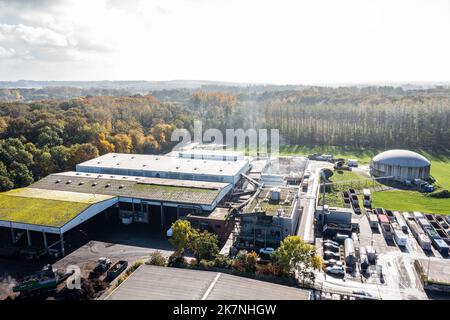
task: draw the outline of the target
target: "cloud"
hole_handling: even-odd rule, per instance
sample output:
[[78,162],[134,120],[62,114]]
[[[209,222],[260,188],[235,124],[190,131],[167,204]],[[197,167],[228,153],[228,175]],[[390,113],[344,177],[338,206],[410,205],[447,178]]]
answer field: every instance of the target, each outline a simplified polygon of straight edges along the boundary
[[0,40],[3,42],[23,42],[29,45],[46,46],[65,47],[69,46],[69,40],[65,36],[47,28],[28,26],[22,24],[14,25],[4,24],[0,24]]
[[14,57],[16,55],[16,51],[14,49],[10,48],[5,48],[0,46],[0,59],[6,59]]

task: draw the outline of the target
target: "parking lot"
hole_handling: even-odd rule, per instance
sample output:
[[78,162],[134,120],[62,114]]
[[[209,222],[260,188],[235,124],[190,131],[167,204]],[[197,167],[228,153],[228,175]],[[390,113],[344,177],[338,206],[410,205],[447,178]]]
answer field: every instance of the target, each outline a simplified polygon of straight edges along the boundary
[[[346,270],[345,275],[341,276],[328,274],[319,274],[317,278],[317,282],[322,285],[324,289],[337,292],[357,292],[367,294],[374,298],[385,299],[427,299],[428,297],[422,286],[418,275],[414,268],[414,259],[426,259],[430,257],[441,259],[443,263],[450,263],[449,257],[443,257],[433,246],[430,251],[422,249],[410,231],[407,234],[407,242],[405,247],[400,247],[392,240],[386,240],[381,231],[378,224],[378,230],[370,227],[369,221],[366,214],[358,215],[359,223],[359,230],[358,237],[354,239],[355,248],[360,248],[370,246],[374,247],[377,257],[376,264],[370,264],[366,272],[361,272],[359,261],[356,263],[354,268],[348,268],[341,254],[341,260]],[[316,238],[316,245],[318,252],[323,254],[324,251],[322,238]],[[343,245],[341,245],[340,252],[344,250]]]

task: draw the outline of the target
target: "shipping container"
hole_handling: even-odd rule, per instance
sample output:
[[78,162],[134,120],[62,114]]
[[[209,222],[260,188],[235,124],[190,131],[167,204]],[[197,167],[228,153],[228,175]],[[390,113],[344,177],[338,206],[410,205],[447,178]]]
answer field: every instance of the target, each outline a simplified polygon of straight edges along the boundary
[[431,241],[429,237],[425,234],[421,233],[418,237],[417,240],[419,244],[423,250],[431,250]]
[[389,219],[388,219],[387,215],[383,214],[379,214],[378,217],[379,222],[382,223],[389,223]]
[[396,220],[400,227],[403,232],[406,233],[408,232],[408,228],[405,220],[399,213],[397,213]]
[[377,215],[372,212],[371,211],[368,215],[369,224],[371,228],[378,228],[378,220]]
[[440,239],[433,239],[433,243],[435,247],[443,256],[447,256],[449,253],[449,247],[447,243],[444,240]]
[[429,237],[429,238],[433,240],[434,239],[441,239],[441,238],[437,232],[431,227],[428,227],[424,228],[424,229],[426,233]]
[[381,223],[380,222],[383,235],[386,240],[393,240],[394,236],[394,233],[392,228],[390,224],[388,223]]
[[426,228],[432,227],[431,226],[431,225],[429,221],[425,218],[420,218],[416,219],[416,220],[421,227],[425,229]]
[[415,218],[417,222],[417,219],[424,218],[423,214],[420,212],[414,211],[413,214],[414,220]]
[[394,229],[394,237],[396,244],[400,247],[405,247],[407,244],[407,237],[401,230],[401,229]]

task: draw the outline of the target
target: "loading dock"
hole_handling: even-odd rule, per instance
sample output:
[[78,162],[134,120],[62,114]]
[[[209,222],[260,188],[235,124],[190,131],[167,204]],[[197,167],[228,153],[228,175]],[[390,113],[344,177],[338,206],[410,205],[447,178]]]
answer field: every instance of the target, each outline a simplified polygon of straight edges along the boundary
[[[126,224],[136,222],[158,225],[162,229],[167,228],[176,220],[191,213],[210,213],[232,188],[231,184],[223,183],[176,180],[138,177],[118,176],[101,177],[87,173],[66,172],[68,173],[53,174],[41,180],[26,188],[14,190],[0,194],[0,227],[9,228],[11,233],[11,242],[14,246],[19,229],[23,231],[20,235],[26,239],[26,246],[32,247],[34,240],[31,232],[38,232],[42,234],[40,244],[47,252],[58,242],[61,254],[65,255],[64,234],[85,221],[105,211],[116,211],[122,222]],[[49,235],[56,235],[57,239],[53,242],[49,242]]]

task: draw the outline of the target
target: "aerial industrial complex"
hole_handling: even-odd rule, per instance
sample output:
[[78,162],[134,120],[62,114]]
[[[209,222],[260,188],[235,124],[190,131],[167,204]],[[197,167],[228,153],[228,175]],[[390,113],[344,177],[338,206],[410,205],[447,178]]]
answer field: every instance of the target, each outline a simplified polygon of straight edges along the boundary
[[[327,267],[327,272],[338,279],[316,277],[323,290],[335,294],[360,296],[363,290],[366,298],[401,298],[412,294],[423,299],[423,289],[415,292],[418,282],[424,287],[448,291],[444,272],[439,278],[439,286],[425,270],[435,272],[434,264],[447,266],[447,259],[450,242],[450,222],[447,216],[407,212],[398,212],[383,208],[372,208],[373,198],[377,192],[386,192],[400,186],[410,189],[417,187],[420,192],[425,192],[434,185],[430,180],[430,161],[418,154],[404,150],[390,150],[375,156],[369,166],[359,166],[356,160],[333,159],[332,155],[313,155],[309,157],[249,157],[239,152],[194,145],[181,151],[174,151],[165,155],[146,155],[109,153],[76,165],[76,170],[51,174],[25,188],[0,193],[0,231],[3,235],[0,253],[5,256],[11,246],[33,257],[46,253],[58,259],[78,249],[67,247],[66,234],[83,229],[83,225],[95,218],[123,226],[136,225],[148,226],[164,235],[177,219],[187,219],[194,228],[217,234],[224,255],[244,251],[275,250],[288,235],[297,235],[317,248]],[[332,170],[336,175],[353,171],[359,179],[355,185],[350,179],[347,188],[334,188],[324,177],[323,170]],[[411,268],[409,284],[417,283],[411,291],[400,289],[395,295],[392,290],[403,278],[392,270],[385,270],[398,264],[398,269]],[[344,203],[342,207],[330,206],[327,199],[339,189],[337,196]],[[429,269],[424,267],[425,261],[431,256]],[[139,292],[141,299],[146,297],[146,290]],[[122,297],[118,292],[108,299]],[[344,284],[339,277],[350,280]]]

